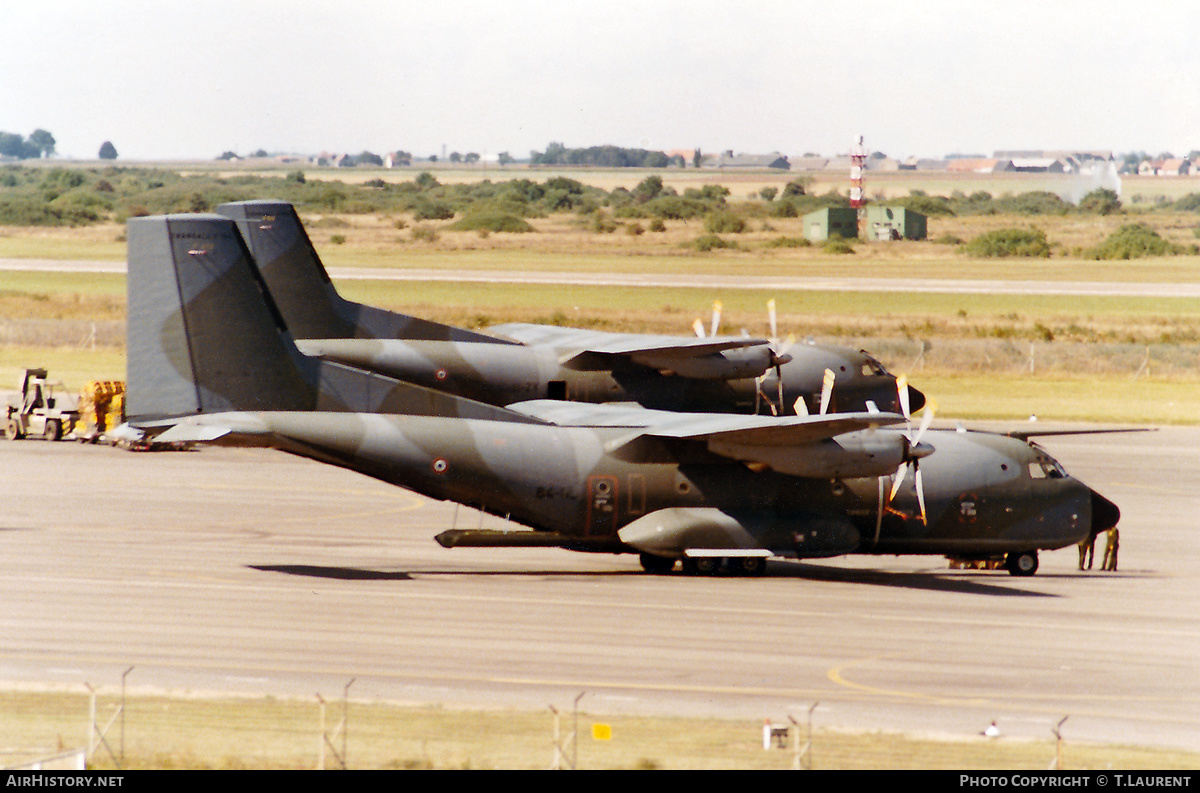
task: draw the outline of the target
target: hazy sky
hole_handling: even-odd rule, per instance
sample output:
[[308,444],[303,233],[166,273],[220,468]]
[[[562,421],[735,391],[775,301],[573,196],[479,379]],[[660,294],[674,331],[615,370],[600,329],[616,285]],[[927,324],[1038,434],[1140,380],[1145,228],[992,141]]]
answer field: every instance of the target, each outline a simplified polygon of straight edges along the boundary
[[123,160],[215,157],[224,151],[405,151],[422,156],[456,150],[524,157],[554,140],[573,147],[607,144],[658,149],[842,154],[860,133],[870,149],[901,157],[1025,148],[1068,148],[1183,153],[1200,148],[1200,24],[1184,0],[1065,2],[1058,0],[911,0],[905,3],[858,0],[592,0],[455,0],[327,2],[312,0],[149,0],[6,2],[0,22],[0,130],[25,135],[40,127],[54,133],[60,156],[94,158],[103,140],[112,140]]

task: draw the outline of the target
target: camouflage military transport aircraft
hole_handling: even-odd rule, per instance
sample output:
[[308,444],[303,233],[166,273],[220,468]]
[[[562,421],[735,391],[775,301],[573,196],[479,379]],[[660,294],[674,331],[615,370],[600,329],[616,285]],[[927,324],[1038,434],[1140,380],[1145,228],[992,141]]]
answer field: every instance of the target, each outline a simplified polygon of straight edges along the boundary
[[1065,547],[1116,524],[1118,507],[1070,476],[1046,452],[1022,439],[986,433],[912,428],[902,414],[874,412],[782,417],[662,412],[635,407],[536,400],[501,408],[300,353],[232,221],[217,215],[174,215],[130,220],[127,416],[130,424],[161,440],[270,447],[359,472],[435,498],[475,506],[532,530],[447,530],[435,538],[444,546],[550,546],[590,552],[637,553],[648,572],[667,572],[681,559],[685,572],[760,573],[771,556],[813,558],[855,553],[1007,557],[1010,572],[1026,576],[1036,571],[1039,550]]
[[[706,338],[613,333],[521,323],[497,325],[486,335],[354,303],[339,296],[291,204],[277,201],[248,201],[220,205],[216,211],[236,221],[256,264],[303,353],[377,372],[446,392],[498,405],[543,398],[588,402],[632,402],[655,409],[710,412],[781,413],[865,410],[868,401],[882,410],[898,410],[896,378],[867,353],[829,345],[780,343],[772,340],[713,335]],[[920,408],[925,398],[917,389],[907,389],[912,411]],[[827,386],[826,372],[834,373]]]

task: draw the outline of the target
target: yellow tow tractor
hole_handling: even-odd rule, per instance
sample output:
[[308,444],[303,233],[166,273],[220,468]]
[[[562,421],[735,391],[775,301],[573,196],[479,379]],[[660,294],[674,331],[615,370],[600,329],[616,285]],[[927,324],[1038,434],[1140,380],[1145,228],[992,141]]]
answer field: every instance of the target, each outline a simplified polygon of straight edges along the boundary
[[48,381],[46,369],[26,369],[23,374],[21,390],[17,396],[9,399],[6,409],[5,432],[10,441],[31,437],[39,437],[49,440],[60,440],[73,431],[75,424],[79,417],[78,400],[74,395],[67,392],[62,383]]

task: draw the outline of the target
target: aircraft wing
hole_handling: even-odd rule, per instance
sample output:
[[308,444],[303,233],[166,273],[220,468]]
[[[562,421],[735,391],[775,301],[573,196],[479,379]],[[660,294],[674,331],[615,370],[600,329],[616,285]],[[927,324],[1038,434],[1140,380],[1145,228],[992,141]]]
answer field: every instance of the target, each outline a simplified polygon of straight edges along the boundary
[[814,443],[845,433],[903,423],[907,420],[899,414],[885,413],[845,413],[810,416],[806,415],[780,417],[760,415],[686,413],[646,409],[630,404],[596,404],[547,400],[533,400],[510,405],[509,409],[561,426],[592,426],[641,428],[641,434],[684,439],[704,439],[714,437],[743,440],[765,445],[792,446]]
[[777,363],[767,340],[747,337],[719,337],[697,338],[665,335],[610,333],[582,329],[517,323],[509,323],[488,328],[492,332],[528,345],[549,346],[560,351],[562,365],[583,370],[612,369],[614,358],[625,358],[637,364],[686,377],[701,379],[739,379],[759,376]]
[[909,455],[909,442],[902,432],[873,432],[878,428],[905,423],[903,415],[887,413],[855,413],[784,417],[726,414],[696,414],[649,410],[629,405],[598,405],[547,400],[537,400],[513,404],[509,408],[559,426],[625,428],[629,430],[608,443],[610,452],[632,447],[646,439],[700,441],[713,453],[795,476],[834,478],[891,475]]
[[1089,429],[1020,429],[1008,431],[1001,434],[1021,440],[1029,441],[1031,438],[1059,436],[1105,434],[1157,431],[1157,428],[1091,428]]

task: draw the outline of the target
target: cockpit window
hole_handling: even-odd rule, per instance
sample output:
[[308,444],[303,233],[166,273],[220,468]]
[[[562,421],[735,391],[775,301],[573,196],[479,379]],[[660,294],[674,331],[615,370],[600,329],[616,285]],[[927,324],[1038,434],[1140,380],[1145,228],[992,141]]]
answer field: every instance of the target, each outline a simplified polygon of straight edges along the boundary
[[1029,472],[1032,479],[1061,479],[1066,477],[1066,472],[1056,461],[1048,457],[1040,456],[1029,464]]
[[859,351],[864,357],[861,372],[863,376],[880,376],[888,374],[886,370],[881,363],[872,357],[864,351]]

